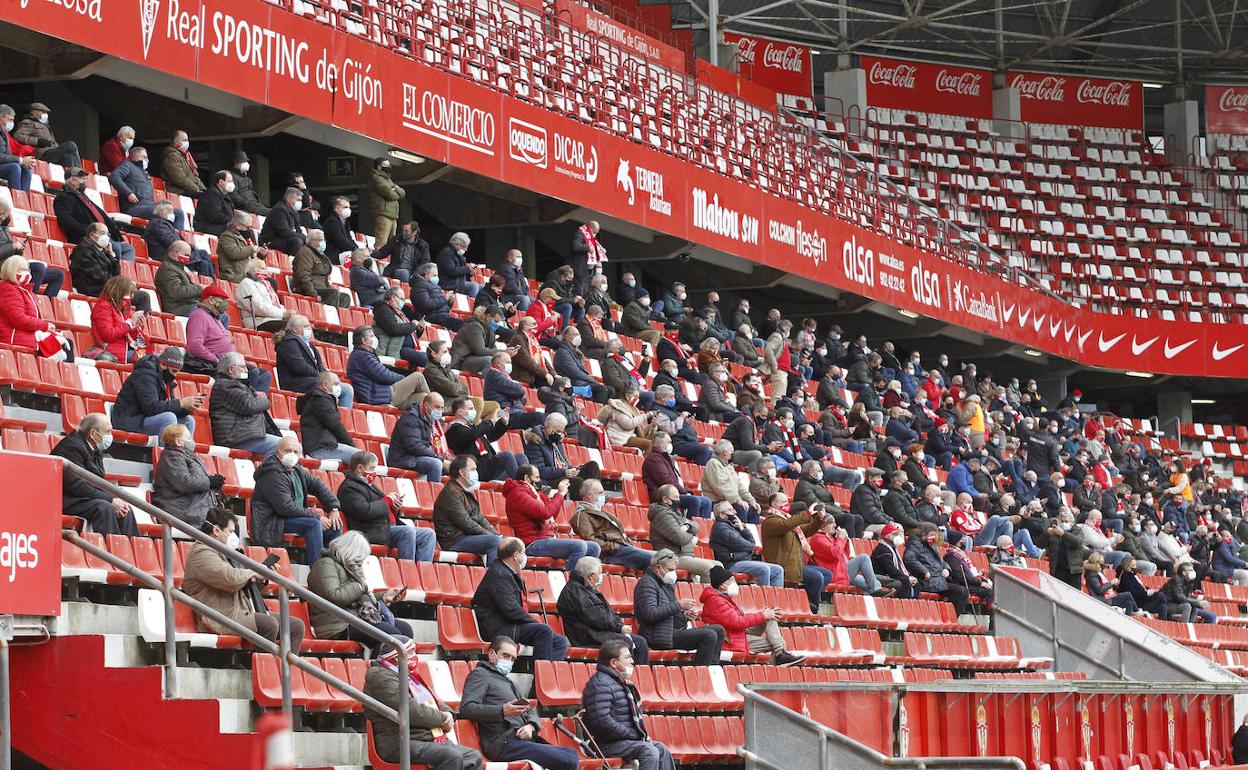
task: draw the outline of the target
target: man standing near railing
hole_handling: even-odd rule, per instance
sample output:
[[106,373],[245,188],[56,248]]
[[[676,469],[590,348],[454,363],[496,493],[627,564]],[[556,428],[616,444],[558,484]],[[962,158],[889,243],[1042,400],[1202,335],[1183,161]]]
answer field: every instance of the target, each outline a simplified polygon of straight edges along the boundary
[[[245,590],[249,582],[261,580],[260,576],[251,570],[233,566],[225,554],[203,543],[198,543],[187,553],[183,590],[190,596],[264,638],[275,641],[279,638],[280,623],[273,615],[257,611]],[[223,508],[213,508],[208,513],[201,530],[231,549],[239,548],[236,518]],[[290,650],[298,652],[305,634],[305,626],[299,618],[290,617]],[[212,633],[231,635],[237,633],[234,629],[197,613],[197,620],[201,628]]]

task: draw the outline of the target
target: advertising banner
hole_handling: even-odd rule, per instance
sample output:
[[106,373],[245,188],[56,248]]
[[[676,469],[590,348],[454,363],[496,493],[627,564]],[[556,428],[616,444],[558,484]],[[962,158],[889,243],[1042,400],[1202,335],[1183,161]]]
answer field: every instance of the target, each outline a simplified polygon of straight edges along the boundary
[[1006,79],[1010,86],[1020,91],[1021,120],[1028,122],[1067,125],[1081,125],[1128,129],[1143,129],[1143,90],[1141,82],[1136,81],[1024,72],[1009,72]]
[[992,73],[987,70],[863,55],[860,65],[866,74],[867,104],[873,107],[981,118],[992,118]]
[[61,462],[59,458],[0,452],[0,488],[4,489],[9,502],[0,508],[0,614],[55,616],[60,614],[61,578]]
[[685,55],[683,51],[642,33],[605,15],[572,0],[557,0],[556,5],[559,18],[597,38],[602,39],[628,52],[662,64],[667,67],[679,71],[685,71]]
[[1206,87],[1205,110],[1207,132],[1213,134],[1244,135],[1248,134],[1248,86],[1218,86],[1210,85]]
[[732,33],[723,33],[725,43],[737,45],[740,76],[778,93],[807,97],[813,97],[813,78],[811,49],[807,47],[763,38]]
[[[344,32],[255,0],[93,0],[68,6],[47,0],[0,4],[0,19],[348,130],[396,147],[818,282],[1092,366],[1183,375],[1243,377],[1248,368],[1248,324],[1213,325],[1102,314],[1074,306],[968,266],[950,262],[634,142],[399,55]],[[991,115],[991,85],[986,72],[864,57],[877,105],[972,115]],[[1109,90],[1081,91],[1077,81],[1061,90],[1062,98],[1098,94],[1113,103]],[[1139,83],[1126,85],[1126,98],[1139,124]],[[1028,92],[1048,96],[1048,86]]]

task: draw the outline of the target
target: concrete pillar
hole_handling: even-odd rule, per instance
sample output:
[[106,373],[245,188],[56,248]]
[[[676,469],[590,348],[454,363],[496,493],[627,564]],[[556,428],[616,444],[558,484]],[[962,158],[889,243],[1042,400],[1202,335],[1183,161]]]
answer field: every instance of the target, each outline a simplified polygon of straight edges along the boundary
[[1067,394],[1069,384],[1067,378],[1063,377],[1052,379],[1048,379],[1036,377],[1037,390],[1040,394],[1048,403],[1051,409],[1055,410],[1057,405]]
[[[38,83],[34,85],[32,102],[42,102],[50,108],[50,127],[59,142],[76,141],[82,158],[98,157],[98,150],[101,145],[98,110],[81,99],[62,82],[52,81]],[[104,127],[111,135],[119,126]],[[19,108],[19,120],[22,115],[20,107],[25,105],[13,105]]]
[[1167,159],[1174,163],[1183,162],[1189,153],[1194,151],[1196,138],[1201,135],[1198,104],[1194,99],[1165,104],[1163,114]]
[[1021,100],[1019,90],[1015,88],[1006,87],[994,89],[993,94],[993,105],[994,131],[1003,136],[1023,139],[1025,133],[1021,115]]
[[1177,429],[1174,423],[1175,419],[1185,423],[1192,423],[1192,410],[1191,393],[1184,391],[1162,391],[1157,394],[1157,412],[1160,429],[1169,436],[1173,437],[1177,435]]
[[867,108],[866,87],[866,73],[861,67],[824,73],[825,110],[831,118],[855,116],[860,117],[864,116]]

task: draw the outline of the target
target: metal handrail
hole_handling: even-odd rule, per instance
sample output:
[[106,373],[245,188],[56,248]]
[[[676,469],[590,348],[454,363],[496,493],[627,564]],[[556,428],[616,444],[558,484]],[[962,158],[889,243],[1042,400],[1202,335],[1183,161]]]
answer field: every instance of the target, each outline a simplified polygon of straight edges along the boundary
[[[331,674],[303,661],[296,651],[290,649],[290,595],[295,596],[342,621],[358,632],[397,650],[399,672],[408,671],[408,658],[401,641],[337,606],[277,572],[212,538],[197,528],[113,483],[96,475],[67,459],[61,458],[63,471],[149,514],[162,525],[162,574],[158,579],[91,543],[72,530],[62,531],[64,539],[125,573],[138,582],[162,594],[164,605],[165,647],[165,697],[174,698],[177,692],[176,628],[174,602],[181,602],[196,612],[226,627],[252,644],[279,657],[283,712],[289,716],[292,712],[291,665],[344,693],[365,706],[396,722],[401,736],[399,766],[404,770],[411,769],[410,745],[409,688],[400,686],[398,709],[393,709]],[[172,567],[174,560],[173,529],[222,555],[228,560],[254,572],[277,586],[280,609],[278,642],[268,640],[174,587]]]

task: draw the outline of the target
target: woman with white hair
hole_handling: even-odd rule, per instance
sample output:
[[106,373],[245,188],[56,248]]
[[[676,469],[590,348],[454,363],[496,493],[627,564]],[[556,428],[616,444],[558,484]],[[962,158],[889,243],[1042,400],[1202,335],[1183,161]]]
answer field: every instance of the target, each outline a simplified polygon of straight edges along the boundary
[[267,266],[263,259],[253,259],[247,265],[247,273],[236,289],[235,298],[245,328],[268,332],[276,332],[284,329],[292,312],[282,305],[275,291],[265,278]]
[[209,474],[204,462],[194,451],[194,442],[191,432],[183,424],[172,424],[161,433],[162,450],[153,472],[152,503],[193,526],[202,526],[214,501],[214,493],[224,486],[224,477],[217,474]]
[[[370,589],[363,571],[363,564],[370,554],[370,546],[364,535],[352,529],[344,533],[332,542],[313,566],[308,576],[308,587],[313,592],[370,624],[385,634],[413,637],[412,627],[406,621],[397,619],[387,605],[402,599],[406,589],[398,588],[387,591],[378,599]],[[312,606],[310,610],[310,617],[316,637],[326,639],[344,639],[361,642],[375,651],[379,643],[332,614]]]

